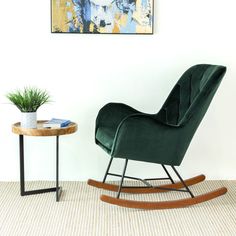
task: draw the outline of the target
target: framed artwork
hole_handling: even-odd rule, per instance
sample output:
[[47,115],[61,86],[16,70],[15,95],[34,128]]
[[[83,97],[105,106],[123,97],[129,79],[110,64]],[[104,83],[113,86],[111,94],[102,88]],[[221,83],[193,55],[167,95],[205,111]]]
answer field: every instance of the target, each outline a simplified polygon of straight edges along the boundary
[[51,0],[51,33],[80,33],[103,34],[153,34],[153,0]]

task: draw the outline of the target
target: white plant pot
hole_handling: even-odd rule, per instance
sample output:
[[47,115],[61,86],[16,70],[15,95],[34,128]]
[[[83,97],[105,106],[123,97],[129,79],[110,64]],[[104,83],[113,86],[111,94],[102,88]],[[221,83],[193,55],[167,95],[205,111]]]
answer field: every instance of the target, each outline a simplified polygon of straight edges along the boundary
[[36,112],[22,112],[21,115],[21,127],[24,128],[37,128],[37,116]]

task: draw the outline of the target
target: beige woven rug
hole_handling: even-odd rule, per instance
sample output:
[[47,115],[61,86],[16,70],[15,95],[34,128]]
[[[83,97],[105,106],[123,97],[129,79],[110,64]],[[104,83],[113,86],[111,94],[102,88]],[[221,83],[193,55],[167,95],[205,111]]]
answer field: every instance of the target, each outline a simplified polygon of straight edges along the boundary
[[[176,236],[205,235],[209,236],[214,235],[236,235],[236,181],[206,181],[190,188],[196,195],[223,186],[228,187],[228,193],[220,197],[210,201],[186,208],[167,210],[154,210],[148,211],[123,208],[107,204],[100,201],[99,197],[101,193],[112,194],[113,193],[88,186],[85,182],[61,182],[64,190],[59,203],[55,201],[55,193],[48,193],[21,197],[19,194],[19,183],[13,182],[0,182],[0,236],[28,235],[32,236],[39,235],[74,235],[91,236],[95,235],[108,236],[114,235],[125,236],[137,235],[148,236],[171,235]],[[150,201],[172,199],[187,196],[186,193],[173,193],[166,193],[146,195],[135,195],[121,194],[121,197],[140,200],[141,199]],[[50,187],[55,183],[51,182],[42,182],[39,181],[27,183],[27,189]]]

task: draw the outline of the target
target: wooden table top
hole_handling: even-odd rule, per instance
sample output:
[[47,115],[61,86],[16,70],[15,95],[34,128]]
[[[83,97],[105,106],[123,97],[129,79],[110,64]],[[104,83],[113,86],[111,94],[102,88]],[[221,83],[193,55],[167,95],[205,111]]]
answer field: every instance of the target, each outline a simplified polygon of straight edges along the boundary
[[57,136],[71,134],[77,131],[77,125],[75,122],[71,122],[68,126],[59,128],[44,128],[42,124],[48,120],[40,120],[38,121],[37,122],[37,128],[33,129],[26,128],[22,128],[20,125],[20,122],[18,122],[12,125],[12,132],[19,135],[38,136]]

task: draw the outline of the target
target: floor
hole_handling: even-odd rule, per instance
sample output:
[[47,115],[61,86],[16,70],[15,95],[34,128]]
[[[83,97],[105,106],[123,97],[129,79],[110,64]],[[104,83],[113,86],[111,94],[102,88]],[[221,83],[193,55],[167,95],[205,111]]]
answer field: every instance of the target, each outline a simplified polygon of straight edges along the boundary
[[[206,181],[191,187],[191,189],[195,194],[200,194],[224,186],[228,188],[228,192],[224,195],[213,200],[186,208],[166,210],[143,210],[129,209],[111,205],[100,201],[98,197],[102,194],[114,195],[114,193],[88,186],[85,182],[60,182],[63,187],[63,191],[60,202],[55,202],[55,193],[47,193],[21,197],[19,193],[19,182],[0,182],[0,236],[29,235],[58,235],[74,235],[91,236],[95,235],[108,236],[114,235],[131,236],[173,235],[174,236],[205,235],[209,236],[214,235],[236,235],[236,181]],[[186,193],[169,192],[169,193],[133,195],[121,193],[121,198],[152,201],[173,199],[186,197]],[[55,184],[52,182],[27,182],[27,189],[50,187]]]

